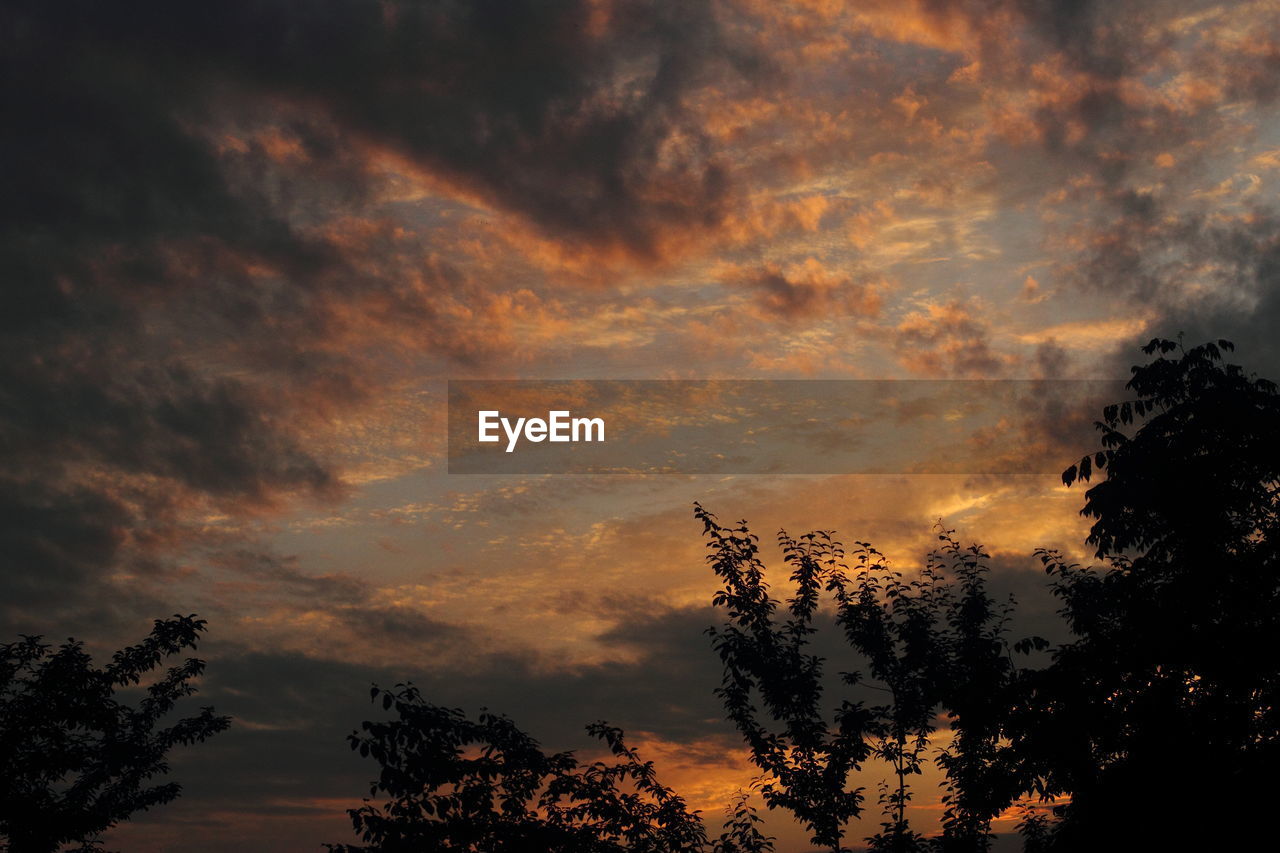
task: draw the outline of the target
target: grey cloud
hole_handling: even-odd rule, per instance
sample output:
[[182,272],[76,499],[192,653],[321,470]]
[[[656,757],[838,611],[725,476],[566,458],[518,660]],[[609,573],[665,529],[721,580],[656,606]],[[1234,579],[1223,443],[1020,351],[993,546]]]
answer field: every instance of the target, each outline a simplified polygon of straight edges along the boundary
[[[376,228],[355,248],[324,233],[335,214],[361,216],[383,188],[368,158],[380,150],[394,153],[571,242],[605,245],[652,257],[665,229],[700,229],[716,223],[731,190],[727,173],[682,102],[719,67],[750,71],[752,59],[723,36],[710,3],[623,2],[601,11],[589,2],[234,2],[211,5],[169,3],[17,2],[0,10],[0,97],[7,119],[0,147],[6,167],[0,188],[0,262],[7,278],[0,292],[0,449],[0,500],[15,511],[2,571],[26,605],[55,588],[86,599],[120,554],[116,542],[141,523],[139,503],[176,513],[186,499],[254,503],[287,495],[337,495],[341,474],[303,438],[310,397],[345,407],[363,398],[370,380],[365,365],[324,341],[366,320],[375,327],[414,324],[423,350],[464,363],[483,357],[483,348],[436,311],[436,296],[478,304],[484,294],[446,261],[407,254]],[[299,163],[281,162],[253,132],[267,127],[297,143]],[[153,484],[149,495],[123,494],[102,471]]]

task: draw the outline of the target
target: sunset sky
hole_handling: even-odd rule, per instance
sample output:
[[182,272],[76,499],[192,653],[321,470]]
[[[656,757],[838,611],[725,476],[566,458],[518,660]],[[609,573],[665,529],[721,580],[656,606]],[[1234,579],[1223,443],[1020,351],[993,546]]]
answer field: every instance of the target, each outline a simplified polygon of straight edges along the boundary
[[[174,757],[184,796],[108,836],[124,851],[308,851],[351,838],[344,809],[358,804],[377,768],[349,752],[343,736],[373,714],[367,687],[412,679],[438,704],[505,712],[550,747],[593,750],[581,727],[601,717],[621,726],[710,822],[753,771],[713,695],[720,667],[702,630],[717,620],[693,500],[728,519],[747,518],[763,539],[820,528],[872,542],[905,570],[921,564],[938,520],[991,550],[998,585],[1023,597],[1030,617],[1052,622],[1035,547],[1052,545],[1085,558],[1081,492],[1045,475],[725,475],[465,476],[446,473],[446,381],[455,379],[1123,379],[1151,336],[1233,339],[1242,364],[1277,379],[1280,306],[1280,3],[1059,0],[679,0],[486,0],[449,2],[236,0],[214,3],[12,0],[0,11],[4,96],[0,398],[0,633],[83,637],[100,652],[143,637],[155,617],[196,612],[210,622],[200,700],[235,718],[231,731]],[[1068,464],[1085,452],[1061,425],[1095,416],[1045,400],[1000,422],[989,453],[1031,448]],[[772,817],[782,853],[808,849],[783,815]],[[932,778],[921,784],[917,814],[926,828],[939,812]],[[852,840],[875,830],[873,768],[868,816]]]

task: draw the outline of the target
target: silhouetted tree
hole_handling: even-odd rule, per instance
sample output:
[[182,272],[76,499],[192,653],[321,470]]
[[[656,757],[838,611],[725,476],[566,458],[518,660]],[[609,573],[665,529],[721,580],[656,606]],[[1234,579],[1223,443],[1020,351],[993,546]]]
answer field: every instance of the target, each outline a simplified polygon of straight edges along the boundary
[[621,853],[764,853],[772,850],[771,841],[757,830],[757,817],[742,798],[731,811],[724,835],[712,846],[697,812],[690,811],[682,798],[658,782],[652,763],[642,761],[636,751],[626,745],[621,730],[599,722],[587,727],[590,734],[604,743],[614,760],[581,764],[572,752],[544,753],[538,743],[506,717],[485,712],[474,722],[460,711],[426,703],[415,686],[403,683],[391,692],[374,687],[370,695],[397,716],[389,721],[363,723],[362,730],[348,737],[351,747],[382,765],[379,777],[370,786],[370,796],[389,798],[381,807],[370,801],[349,812],[356,832],[368,846],[328,845],[336,853],[462,851],[478,853]]
[[774,837],[762,834],[759,824],[763,821],[749,801],[749,792],[739,792],[735,800],[726,807],[727,819],[724,824],[724,831],[713,847],[711,853],[772,853]]
[[[1280,399],[1275,386],[1222,362],[1225,340],[1191,349],[1157,338],[1143,350],[1156,358],[1133,371],[1133,399],[1107,407],[1099,424],[1103,447],[1063,473],[1067,486],[1103,471],[1107,478],[1088,489],[1083,514],[1095,519],[1088,540],[1105,566],[1088,570],[1051,551],[1038,551],[1073,638],[1053,650],[1048,666],[1019,666],[1013,655],[1049,647],[1035,636],[1010,645],[1006,636],[1014,601],[997,602],[987,590],[987,555],[979,545],[963,548],[945,528],[921,572],[902,574],[864,541],[847,553],[829,531],[778,539],[794,592],[782,603],[772,597],[757,541],[744,522],[728,527],[695,503],[707,540],[709,565],[723,584],[712,599],[727,621],[709,632],[724,669],[717,694],[751,751],[765,804],[792,812],[819,846],[840,852],[847,823],[863,813],[865,791],[850,780],[873,757],[891,765],[895,782],[881,787],[882,829],[867,839],[873,851],[979,853],[991,848],[991,819],[1029,794],[1050,805],[1022,803],[1021,830],[1028,853],[1077,850],[1252,849],[1265,837],[1259,826],[1280,789],[1271,769],[1280,757],[1280,559],[1276,529],[1280,466]],[[747,853],[772,849],[745,797],[738,801],[718,842],[709,845],[701,819],[604,723],[588,727],[615,759],[581,766],[572,753],[547,754],[507,718],[484,713],[477,722],[424,701],[410,685],[372,693],[399,717],[350,736],[351,746],[383,765],[370,793],[390,798],[349,812],[367,847],[333,846],[333,851],[476,851]],[[907,824],[910,778],[922,772],[940,712],[946,715],[953,737],[932,757],[946,774],[942,833],[928,840]],[[826,660],[811,649],[825,598],[850,650],[850,667],[838,676],[850,696],[827,702]],[[887,700],[872,705],[866,690]]]
[[1143,849],[1189,844],[1216,850],[1260,841],[1263,815],[1280,791],[1273,769],[1280,754],[1280,723],[1275,706],[1280,679],[1280,574],[1277,556],[1277,487],[1280,483],[1280,400],[1275,385],[1222,362],[1226,340],[1186,349],[1172,341],[1155,339],[1143,349],[1155,359],[1135,369],[1128,386],[1135,398],[1107,407],[1099,424],[1103,449],[1063,472],[1064,483],[1087,480],[1100,468],[1107,477],[1087,491],[1083,514],[1095,520],[1088,539],[1106,566],[1087,570],[1050,551],[1040,552],[1074,639],[1055,651],[1051,666],[1027,678],[1027,691],[1010,710],[1011,753],[1032,790],[1046,797],[1070,796],[1055,825],[1038,828],[1042,849]]
[[1001,748],[1009,709],[1029,669],[1016,664],[1011,651],[1026,654],[1048,648],[1048,642],[1037,636],[1024,638],[1010,646],[1007,639],[1008,623],[1017,603],[1011,598],[999,603],[987,592],[988,554],[977,544],[962,549],[947,530],[938,536],[943,544],[930,555],[927,571],[954,578],[959,592],[946,600],[948,631],[944,632],[946,670],[941,680],[941,704],[949,716],[952,739],[936,760],[946,773],[947,792],[943,795],[943,832],[933,846],[946,853],[977,853],[988,850],[991,844],[990,824],[993,818],[1005,810],[1022,792]]
[[[823,659],[807,652],[825,573],[843,556],[839,545],[826,534],[814,534],[784,547],[797,593],[787,602],[786,619],[777,620],[778,603],[771,597],[758,551],[758,539],[744,523],[736,527],[722,527],[711,513],[695,503],[695,516],[703,522],[710,552],[706,558],[725,586],[714,596],[714,605],[726,608],[729,621],[723,628],[708,630],[724,665],[723,682],[716,692],[750,748],[753,762],[766,774],[761,789],[767,807],[789,809],[810,832],[814,844],[838,851],[845,823],[860,814],[864,795],[861,788],[848,789],[846,779],[872,754],[868,736],[875,715],[860,702],[843,702],[834,712],[830,725],[821,706]],[[761,718],[754,703],[756,694],[780,730],[771,730]]]
[[[905,851],[933,848],[962,851],[988,849],[990,819],[1007,805],[1016,786],[992,786],[993,767],[1015,669],[1005,637],[1009,607],[997,606],[985,590],[986,556],[978,546],[963,550],[946,529],[922,572],[914,578],[892,569],[877,550],[860,541],[849,555],[830,532],[819,531],[796,538],[781,532],[778,540],[796,592],[781,609],[770,593],[756,538],[745,524],[723,527],[710,512],[695,503],[695,516],[704,524],[710,566],[724,584],[712,602],[726,611],[727,625],[709,631],[725,669],[719,694],[728,715],[743,735],[764,778],[761,787],[767,806],[791,811],[810,832],[814,844],[840,852],[847,822],[861,815],[864,788],[850,785],[849,778],[872,756],[890,763],[897,781],[881,790],[882,830],[867,839],[872,850]],[[808,649],[823,590],[831,594],[836,620],[852,650],[851,660],[867,667],[870,682],[854,669],[840,673],[844,685],[882,691],[890,701],[879,706],[844,698],[829,715],[823,706],[825,660]],[[950,783],[942,836],[929,841],[909,827],[905,813],[911,795],[909,778],[922,772],[939,709],[947,711],[956,737],[937,759]]]
[[1128,386],[1134,398],[1105,407],[1102,421],[1096,423],[1103,447],[1062,472],[1064,484],[1090,480],[1093,471],[1105,472],[1105,479],[1088,489],[1082,515],[1095,519],[1087,541],[1096,547],[1098,558],[1128,556],[1149,565],[1169,564],[1192,557],[1237,554],[1258,556],[1275,550],[1277,526],[1277,488],[1280,470],[1280,399],[1275,382],[1246,375],[1241,366],[1223,363],[1223,352],[1235,350],[1230,341],[1221,340],[1184,350],[1179,342],[1154,338],[1142,351],[1157,358],[1133,368]]
[[179,700],[196,692],[191,682],[202,673],[205,663],[192,657],[151,679],[148,675],[166,659],[194,647],[206,623],[192,615],[156,620],[151,634],[140,643],[115,653],[110,664],[97,669],[79,641],[70,640],[55,649],[33,635],[0,647],[0,831],[11,853],[49,853],[71,843],[94,850],[97,836],[135,812],[171,801],[182,791],[178,783],[150,784],[168,771],[166,755],[175,745],[199,742],[228,727],[230,721],[206,707],[194,716],[167,722]]
[[[867,543],[857,542],[852,555],[854,559],[853,578],[849,577],[841,560],[828,567],[827,584],[836,601],[836,619],[851,646],[864,661],[871,678],[888,694],[889,703],[874,707],[874,722],[869,728],[874,755],[892,766],[896,784],[882,787],[878,799],[883,816],[881,831],[868,837],[869,850],[901,853],[923,849],[925,837],[911,829],[904,814],[911,798],[910,777],[920,774],[933,732],[946,669],[946,644],[942,634],[947,587],[932,558],[919,577],[909,578],[889,566],[883,555]],[[846,683],[856,683],[856,676],[846,676]]]

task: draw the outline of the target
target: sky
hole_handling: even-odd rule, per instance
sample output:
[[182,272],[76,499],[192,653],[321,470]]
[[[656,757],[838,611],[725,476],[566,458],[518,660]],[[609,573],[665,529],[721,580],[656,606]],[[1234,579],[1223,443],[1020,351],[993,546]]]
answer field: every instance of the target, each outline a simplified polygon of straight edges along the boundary
[[[1055,546],[1084,559],[1081,496],[1052,474],[706,475],[449,475],[445,452],[449,379],[1123,379],[1151,336],[1233,340],[1241,363],[1273,378],[1280,374],[1280,230],[1280,3],[1053,0],[681,0],[523,0],[460,2],[234,0],[213,4],[11,0],[2,9],[0,236],[0,630],[84,639],[101,652],[139,639],[158,616],[195,612],[210,621],[200,699],[235,717],[231,731],[173,758],[185,795],[108,836],[129,851],[301,851],[351,839],[344,809],[358,804],[377,768],[348,752],[343,736],[372,715],[367,687],[412,679],[438,704],[508,713],[549,747],[593,750],[581,727],[601,717],[625,728],[663,775],[711,818],[753,774],[712,693],[720,670],[702,629],[718,621],[693,502],[751,523],[763,538],[821,528],[873,543],[907,571],[923,563],[937,520],[989,548],[998,585],[1021,596],[1028,619],[1053,620],[1034,548]],[[1091,417],[1046,394],[991,435],[990,454],[1031,446],[1068,464],[1088,450],[1062,423]],[[772,817],[783,853],[806,849],[796,829]],[[922,784],[917,819],[937,820],[933,786]]]

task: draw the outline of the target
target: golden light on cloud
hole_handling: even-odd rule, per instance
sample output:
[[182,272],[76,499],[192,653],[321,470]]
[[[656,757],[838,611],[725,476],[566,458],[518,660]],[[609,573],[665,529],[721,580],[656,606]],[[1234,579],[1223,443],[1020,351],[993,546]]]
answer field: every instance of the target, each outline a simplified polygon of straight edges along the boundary
[[[229,1],[217,16],[177,3],[144,18],[110,4],[82,4],[83,22],[69,28],[51,4],[20,4],[5,21],[18,38],[7,146],[5,335],[0,370],[0,515],[7,519],[0,610],[9,631],[126,642],[159,614],[197,612],[210,620],[210,700],[249,721],[223,753],[210,748],[207,814],[161,810],[126,840],[141,853],[195,843],[194,824],[218,838],[191,853],[281,850],[339,840],[365,768],[320,762],[366,714],[367,682],[420,678],[443,704],[511,711],[560,747],[571,710],[618,716],[695,806],[716,813],[751,771],[714,695],[719,663],[702,634],[716,588],[691,503],[752,523],[779,591],[787,584],[773,532],[825,529],[878,546],[905,572],[919,572],[941,524],[988,546],[995,578],[1021,593],[1038,590],[1040,545],[1088,560],[1082,488],[1062,486],[1057,471],[1095,448],[1092,411],[1066,390],[1066,377],[1124,378],[1152,336],[1234,340],[1264,375],[1274,357],[1280,144],[1280,9],[1274,1],[1152,4],[797,0],[510,2],[500,15],[474,4],[329,1],[304,14],[281,0]],[[449,382],[559,381],[565,410],[593,402],[584,382],[667,382],[667,397],[618,392],[600,414],[649,443],[607,473],[451,470]],[[927,405],[898,393],[835,413],[779,403],[772,423],[753,422],[726,382],[1040,383],[964,434],[978,398]],[[544,397],[515,383],[495,394],[494,410],[547,409]],[[912,817],[935,828],[941,801],[923,784]],[[743,463],[772,445],[788,448],[770,467]],[[779,853],[808,849],[788,821]],[[730,439],[702,447],[690,437],[701,430]]]

